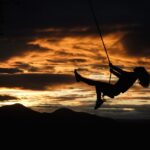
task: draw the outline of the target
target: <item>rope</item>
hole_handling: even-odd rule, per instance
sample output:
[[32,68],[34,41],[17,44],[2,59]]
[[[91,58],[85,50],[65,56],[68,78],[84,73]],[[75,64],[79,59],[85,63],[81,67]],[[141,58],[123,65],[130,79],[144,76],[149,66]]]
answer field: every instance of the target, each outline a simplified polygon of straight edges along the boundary
[[[96,25],[98,32],[100,36],[100,39],[102,43],[107,57],[109,65],[111,63],[108,53],[104,40],[102,35],[102,31],[101,31],[99,23],[97,19],[96,14],[94,10],[94,8],[91,0],[88,0],[91,11],[94,19],[94,21]],[[109,83],[111,83],[111,76],[112,76],[110,71],[110,74]]]
[[111,63],[107,50],[105,43],[103,39],[102,32],[100,28],[99,23],[96,16],[93,5],[91,0],[87,0],[89,1],[89,5],[94,19],[94,21],[96,25],[98,32],[100,36],[100,40],[102,41],[103,46],[106,53],[107,58],[109,63]]

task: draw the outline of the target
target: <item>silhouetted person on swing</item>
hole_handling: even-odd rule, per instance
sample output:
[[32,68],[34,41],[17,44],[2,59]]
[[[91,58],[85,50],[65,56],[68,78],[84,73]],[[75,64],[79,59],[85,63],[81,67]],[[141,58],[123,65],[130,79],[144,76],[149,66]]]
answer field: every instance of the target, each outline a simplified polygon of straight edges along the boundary
[[123,93],[127,91],[136,81],[137,79],[139,80],[139,84],[144,87],[148,87],[149,86],[150,78],[149,74],[144,67],[135,67],[133,72],[128,72],[123,70],[118,67],[115,66],[110,63],[110,72],[119,78],[119,79],[115,84],[111,84],[100,81],[97,81],[82,77],[81,75],[77,73],[77,70],[74,71],[77,83],[81,81],[89,85],[94,86],[95,86],[96,90],[97,98],[96,102],[95,109],[99,108],[104,102],[104,101],[102,98],[102,97],[107,96],[111,98],[113,98],[121,93]]

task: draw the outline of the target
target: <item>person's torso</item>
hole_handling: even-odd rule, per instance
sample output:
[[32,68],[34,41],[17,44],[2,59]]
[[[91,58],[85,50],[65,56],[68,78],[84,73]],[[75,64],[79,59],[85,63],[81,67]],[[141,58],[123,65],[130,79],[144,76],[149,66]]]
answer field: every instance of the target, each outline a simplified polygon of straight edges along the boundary
[[123,93],[127,91],[132,85],[133,87],[133,85],[137,79],[137,77],[135,73],[134,72],[128,73],[127,73],[121,76],[123,77],[119,78],[118,82],[114,85],[117,91],[121,93],[122,92]]

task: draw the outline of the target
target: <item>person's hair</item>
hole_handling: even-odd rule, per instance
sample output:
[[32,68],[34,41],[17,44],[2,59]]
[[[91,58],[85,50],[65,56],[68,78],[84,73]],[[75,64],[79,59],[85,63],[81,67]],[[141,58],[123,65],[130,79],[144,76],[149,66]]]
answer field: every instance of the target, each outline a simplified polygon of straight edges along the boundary
[[136,67],[134,70],[134,72],[136,72],[138,76],[138,78],[140,82],[140,84],[144,87],[148,87],[150,83],[150,75],[146,70],[144,67]]

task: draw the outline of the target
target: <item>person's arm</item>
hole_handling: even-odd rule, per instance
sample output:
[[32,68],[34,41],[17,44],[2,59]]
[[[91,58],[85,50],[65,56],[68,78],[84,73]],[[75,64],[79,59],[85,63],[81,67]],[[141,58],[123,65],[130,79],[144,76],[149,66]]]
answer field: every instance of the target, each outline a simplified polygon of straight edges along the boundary
[[[118,74],[122,74],[126,72],[125,71],[121,69],[120,68],[115,66],[110,63],[110,67],[112,71],[113,70],[115,72],[118,72]],[[112,72],[112,73],[113,73],[113,72]]]
[[110,69],[110,72],[119,78],[121,77],[121,74],[117,72],[112,69]]

